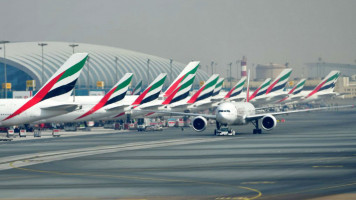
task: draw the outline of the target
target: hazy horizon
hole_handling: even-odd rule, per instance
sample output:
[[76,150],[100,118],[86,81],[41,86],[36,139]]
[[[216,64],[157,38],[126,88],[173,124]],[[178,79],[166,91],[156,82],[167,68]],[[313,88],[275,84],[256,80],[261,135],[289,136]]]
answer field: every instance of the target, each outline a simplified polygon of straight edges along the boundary
[[318,61],[319,56],[324,62],[333,62],[354,64],[356,59],[356,28],[353,21],[356,17],[354,10],[356,6],[356,1],[308,0],[293,1],[289,0],[250,1],[226,0],[213,1],[205,0],[185,0],[181,1],[151,0],[146,1],[132,0],[109,0],[99,1],[95,0],[57,1],[33,0],[23,1],[15,0],[2,0],[0,4],[2,8],[0,26],[2,28],[0,40],[19,41],[54,41],[87,43],[117,47],[168,58],[184,63],[194,60],[200,60],[203,71],[208,64],[210,73],[210,64],[212,60],[217,63],[222,75],[225,76],[228,63],[233,62],[233,77],[236,73],[236,61],[246,56],[248,60],[248,65],[274,63],[283,64],[287,62],[297,73],[304,63]]

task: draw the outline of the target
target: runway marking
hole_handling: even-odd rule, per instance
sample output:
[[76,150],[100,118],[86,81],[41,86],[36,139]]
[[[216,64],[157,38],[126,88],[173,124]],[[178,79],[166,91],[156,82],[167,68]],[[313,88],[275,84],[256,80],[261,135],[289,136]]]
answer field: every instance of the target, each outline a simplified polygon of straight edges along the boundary
[[211,182],[199,181],[180,179],[169,179],[163,178],[145,177],[133,176],[115,175],[109,174],[77,173],[72,173],[55,171],[41,170],[26,168],[22,167],[18,167],[14,164],[22,161],[15,161],[10,163],[10,166],[15,169],[26,171],[36,172],[40,173],[44,173],[60,175],[73,176],[87,176],[96,177],[115,178],[119,178],[139,180],[149,180],[153,181],[170,182],[176,182],[194,184],[208,185],[223,186],[221,187],[237,188],[247,190],[258,194],[252,197],[232,197],[235,199],[253,200],[258,198],[262,196],[262,192],[256,189],[244,186],[236,186],[227,184]]
[[323,165],[325,166],[321,165],[323,166],[311,166],[314,168],[341,168],[344,166],[340,165]]
[[256,181],[254,182],[244,182],[240,183],[245,185],[246,184],[273,184],[276,182],[268,181]]
[[350,182],[352,183],[347,183],[339,185],[334,185],[325,187],[317,188],[310,189],[297,191],[285,193],[276,194],[274,195],[269,195],[265,197],[269,198],[274,197],[278,197],[286,195],[299,194],[308,192],[319,191],[331,189],[344,187],[356,185],[356,182]]
[[12,169],[9,165],[10,162],[19,161],[30,160],[21,163],[21,166],[24,166],[36,164],[61,160],[85,156],[116,152],[123,151],[135,150],[151,148],[163,147],[167,146],[182,145],[208,142],[221,141],[229,138],[186,138],[184,139],[178,139],[155,141],[145,142],[125,143],[127,144],[114,145],[98,147],[93,147],[77,149],[65,150],[55,151],[40,153],[27,154],[0,158],[0,170]]
[[[56,171],[39,170],[27,168],[23,168],[26,166],[43,163],[85,156],[92,155],[115,152],[162,147],[169,146],[190,144],[217,141],[229,139],[230,138],[189,138],[187,139],[179,139],[158,141],[130,143],[121,145],[116,145],[99,147],[89,148],[77,149],[66,151],[58,151],[40,154],[35,154],[21,155],[21,159],[17,158],[11,157],[7,163],[10,168],[21,170],[34,172],[41,173],[47,173],[59,175],[72,176],[84,176],[128,179],[143,180],[159,181],[164,182],[176,182],[192,184],[197,184],[212,185],[224,187],[237,188],[250,191],[257,194],[251,197],[237,197],[243,199],[247,199],[251,200],[256,199],[262,196],[262,193],[256,189],[243,186],[236,186],[227,184],[210,182],[199,181],[179,179],[171,179],[148,177],[144,177],[106,174],[78,173],[72,173]],[[1,160],[7,160],[4,158]],[[0,167],[3,163],[0,163]]]

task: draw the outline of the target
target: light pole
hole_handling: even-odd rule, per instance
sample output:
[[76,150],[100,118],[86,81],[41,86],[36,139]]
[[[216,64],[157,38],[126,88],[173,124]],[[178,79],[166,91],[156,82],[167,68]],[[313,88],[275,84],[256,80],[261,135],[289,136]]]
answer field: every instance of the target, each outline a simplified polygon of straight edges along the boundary
[[[74,44],[69,44],[69,47],[72,47],[72,51],[73,49],[72,53],[73,55],[75,51],[75,47],[80,46],[77,44],[72,43]],[[73,89],[73,102],[75,102],[75,94],[76,96],[75,86]],[[78,82],[77,86],[78,84],[78,89],[80,89],[79,80],[79,76],[78,78]]]
[[118,57],[115,56],[115,77],[116,83],[114,85],[118,82]]
[[211,61],[211,75],[213,75],[213,71],[214,61]]
[[73,55],[75,51],[75,47],[80,46],[77,44],[73,44],[75,43],[71,44],[68,46],[72,47],[73,51]]
[[236,74],[237,72],[236,80],[240,79],[239,78],[239,67],[238,69],[239,65],[239,62],[240,64],[241,60],[237,60],[236,62],[237,68],[236,67],[237,71]]
[[88,93],[89,96],[90,86],[90,57],[88,56],[87,61],[88,71],[87,72],[88,78],[87,81],[88,79],[87,83]]
[[[171,80],[169,82],[173,83],[172,82],[172,67],[173,59],[170,59],[170,76],[169,80]],[[168,84],[168,80],[167,83]],[[167,85],[167,87],[168,87],[168,86]]]
[[10,42],[8,41],[0,41],[0,44],[3,44],[4,54],[3,53],[4,57],[4,72],[5,88],[5,98],[7,98],[7,86],[6,88],[7,84],[6,86],[7,81],[7,77],[6,62],[6,48],[5,44]]
[[41,80],[41,86],[43,86],[44,82],[43,84],[44,78],[44,46],[49,45],[46,43],[38,43],[39,46],[41,46],[42,52],[42,65]]
[[147,86],[148,86],[150,82],[149,77],[149,67],[150,59],[147,59]]
[[231,62],[227,65],[229,65],[230,69],[229,68],[230,72],[229,76],[230,84],[230,88],[232,88],[232,79],[231,72],[232,62]]

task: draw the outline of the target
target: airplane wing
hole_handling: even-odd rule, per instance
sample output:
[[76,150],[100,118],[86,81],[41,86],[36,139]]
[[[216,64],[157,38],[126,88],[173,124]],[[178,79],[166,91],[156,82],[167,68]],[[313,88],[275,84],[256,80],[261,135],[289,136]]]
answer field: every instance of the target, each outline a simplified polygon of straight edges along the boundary
[[350,107],[351,108],[355,106],[353,105],[346,105],[344,106],[339,106],[325,107],[309,109],[294,110],[281,112],[278,112],[262,113],[248,116],[247,115],[245,119],[249,121],[251,121],[262,118],[267,115],[281,115],[293,113],[298,113],[303,112],[314,111],[323,110],[339,108],[346,108]]
[[[168,114],[174,116],[202,116],[208,119],[215,119],[216,117],[216,115],[201,114],[197,113],[191,113],[179,112],[165,111],[149,110],[140,110],[140,112],[148,112],[163,113]],[[134,111],[135,113],[135,110]]]
[[42,111],[43,110],[53,111],[64,110],[68,112],[71,112],[79,108],[80,107],[82,107],[78,104],[74,104],[73,103],[69,104],[65,104],[55,105],[45,107],[41,107]]
[[125,104],[121,104],[119,105],[111,106],[110,108],[104,109],[109,112],[116,111],[121,111],[126,107],[130,105],[128,104],[129,105]]

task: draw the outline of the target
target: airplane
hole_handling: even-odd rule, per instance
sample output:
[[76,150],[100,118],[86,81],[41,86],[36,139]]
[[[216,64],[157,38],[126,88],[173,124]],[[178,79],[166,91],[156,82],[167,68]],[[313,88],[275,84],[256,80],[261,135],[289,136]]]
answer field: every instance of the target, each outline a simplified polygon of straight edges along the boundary
[[211,101],[218,102],[216,101],[221,101],[223,99],[224,95],[224,94],[221,93],[222,85],[223,87],[224,78],[219,78],[217,82],[217,84],[216,84],[211,97]]
[[123,100],[123,102],[118,105],[107,108],[106,110],[109,114],[106,118],[102,118],[102,119],[115,120],[122,119],[125,117],[127,117],[126,114],[131,114],[131,110],[132,110],[139,106],[139,105],[152,103],[152,101],[156,100],[160,94],[165,80],[167,75],[166,73],[160,73],[156,78],[139,96],[128,96],[128,98]]
[[306,79],[302,79],[288,92],[288,96],[285,97],[277,101],[276,103],[283,103],[283,104],[295,101],[297,100],[294,98],[298,98],[299,94],[301,93],[303,88],[304,88],[304,85],[306,81]]
[[136,85],[134,89],[132,90],[131,95],[139,95],[141,91],[142,87],[142,80],[140,80]]
[[243,87],[244,87],[246,80],[246,76],[244,77],[242,77],[228,93],[224,96],[224,100],[227,101],[237,101],[245,99],[245,95],[243,98],[242,95]]
[[113,115],[113,113],[108,113],[106,109],[118,105],[119,102],[124,99],[126,94],[133,75],[132,73],[126,73],[109,91],[109,92],[102,97],[98,96],[76,96],[76,102],[81,104],[83,108],[68,113],[50,118],[43,119],[36,122],[39,123],[57,122],[72,123],[93,120],[108,116],[109,115]]
[[[252,99],[257,98],[265,94],[271,82],[271,78],[267,78],[252,94],[253,95],[249,95],[249,101],[254,100]],[[246,93],[246,95],[245,98],[247,95]]]
[[[192,61],[187,64],[187,65],[176,78],[162,95],[161,94],[158,96],[154,98],[150,98],[149,103],[147,102],[140,104],[136,104],[134,105],[132,100],[126,101],[124,101],[122,108],[122,109],[113,108],[109,110],[118,110],[119,114],[116,115],[109,119],[113,120],[122,119],[123,117],[127,117],[127,114],[134,118],[141,115],[139,114],[137,110],[139,110],[145,107],[155,107],[160,106],[160,105],[164,99],[169,98],[169,97],[173,91],[174,92],[180,84],[186,80],[191,80],[194,81],[195,75],[195,74],[199,67],[200,62],[198,61]],[[188,95],[190,89],[186,91]],[[135,113],[133,113],[132,109],[135,109]],[[183,95],[177,98],[181,98],[185,95]],[[161,90],[163,85],[161,85],[160,90]],[[188,79],[187,78],[187,77],[191,77]],[[190,76],[190,75],[194,75],[194,76]]]
[[302,90],[301,95],[303,95],[299,102],[302,103],[309,102],[322,99],[328,98],[338,95],[334,90],[336,82],[338,79],[340,75],[340,71],[334,70],[333,70],[311,91],[303,91]]
[[[283,91],[284,88],[292,72],[292,68],[287,68],[289,69],[284,69],[274,80],[267,88],[265,93],[257,96],[251,95],[250,100],[253,103],[258,105],[263,104],[274,102],[286,96],[288,96],[287,92]],[[260,91],[259,94],[261,94]]]
[[80,105],[69,101],[70,96],[86,61],[88,57],[88,53],[76,53],[71,56],[52,76],[40,89],[34,96],[28,99],[0,99],[0,126],[9,126],[25,124],[63,114],[76,110]]
[[313,90],[303,91],[302,90],[303,86],[305,82],[305,79],[302,79],[292,90],[296,88],[294,92],[289,91],[288,96],[276,102],[277,103],[287,104],[304,103],[312,101],[319,100],[326,98],[327,98],[338,95],[337,93],[333,92],[335,85],[336,82],[340,74],[340,71],[334,70],[333,69]]
[[170,104],[166,109],[177,110],[182,110],[182,111],[186,110],[193,111],[204,110],[210,108],[212,103],[210,100],[211,96],[212,95],[216,85],[219,78],[219,74],[213,74],[198,91],[195,92],[186,102],[182,102],[174,104]]
[[[169,105],[174,104],[174,105],[185,104],[186,100],[188,97],[194,81],[196,75],[194,74],[189,74],[185,79],[180,82],[178,86],[166,99],[162,100],[156,100],[156,103],[148,106],[146,105],[139,106],[138,109],[153,109],[157,108],[159,110],[165,110],[167,109]],[[149,112],[151,113],[142,112],[140,113],[136,110],[134,113],[136,117],[144,115],[144,117],[153,118],[161,116],[165,115],[161,113]]]
[[189,63],[188,64],[176,78],[167,89],[164,93],[163,96],[165,98],[167,98],[178,86],[189,74],[195,74],[197,71],[199,67],[200,61],[193,61]]
[[[193,116],[195,117],[192,121],[192,126],[195,131],[200,132],[205,130],[208,124],[208,119],[216,119],[216,128],[214,132],[215,135],[225,134],[225,130],[228,130],[227,133],[233,135],[236,133],[227,126],[234,125],[244,125],[252,123],[256,127],[253,130],[254,135],[255,133],[261,134],[263,132],[259,127],[259,119],[264,130],[271,130],[276,127],[277,121],[275,116],[287,114],[329,109],[330,108],[342,108],[355,107],[352,105],[342,106],[328,107],[309,109],[295,110],[280,112],[260,113],[256,114],[256,109],[254,105],[248,101],[249,99],[249,92],[247,92],[246,102],[225,102],[219,105],[218,106],[214,115],[210,114],[188,113],[181,112],[159,111],[155,111],[172,115]],[[247,91],[249,90],[249,79],[248,82]]]
[[[191,88],[194,81],[195,75],[191,74],[178,85],[178,86],[165,100],[161,101],[156,101],[156,104],[148,105],[143,105],[132,111],[132,115],[137,116],[154,118],[155,117],[162,116],[166,115],[162,113],[151,112],[147,113],[145,110],[150,110],[157,109],[155,110],[184,111],[189,111],[204,110],[210,108],[212,102],[209,99],[214,90],[216,84],[220,76],[217,74],[212,75],[200,89],[191,96],[189,98],[189,91]],[[141,112],[138,110],[143,110]]]

